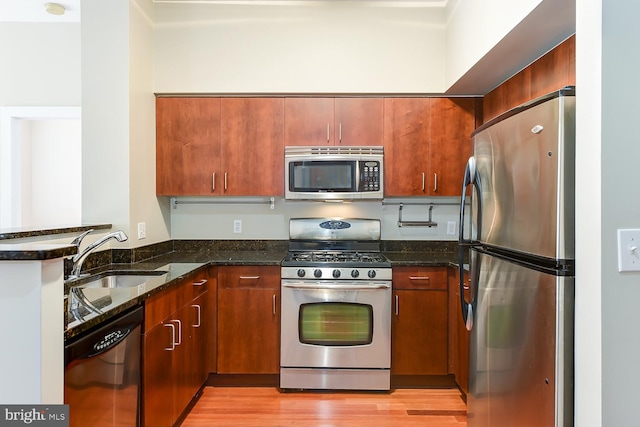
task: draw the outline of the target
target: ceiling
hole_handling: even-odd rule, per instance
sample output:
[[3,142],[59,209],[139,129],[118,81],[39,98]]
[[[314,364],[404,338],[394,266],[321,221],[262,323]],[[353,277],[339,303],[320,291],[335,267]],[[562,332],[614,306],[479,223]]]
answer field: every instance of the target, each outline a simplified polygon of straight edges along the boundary
[[[80,4],[81,0],[62,0],[58,1],[54,0],[0,0],[0,22],[80,22]],[[65,6],[66,10],[65,15],[54,15],[47,13],[44,6],[48,1],[55,2]]]
[[[81,0],[0,0],[0,22],[80,22],[80,6]],[[346,1],[344,0],[242,0],[152,0],[158,3],[201,3],[205,2],[218,3],[269,4],[282,4],[298,2],[301,3],[306,2],[310,3]],[[448,0],[350,0],[353,1],[370,1],[379,3],[392,4],[420,3],[425,5],[437,7],[442,7],[446,6]],[[44,6],[47,1],[55,2],[65,6],[67,12],[63,15],[54,15],[47,13]]]

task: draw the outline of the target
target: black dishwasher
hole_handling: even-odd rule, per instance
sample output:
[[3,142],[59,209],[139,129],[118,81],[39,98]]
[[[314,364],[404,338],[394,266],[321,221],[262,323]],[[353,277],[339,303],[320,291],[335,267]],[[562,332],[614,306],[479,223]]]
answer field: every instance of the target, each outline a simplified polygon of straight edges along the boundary
[[110,427],[114,426],[131,427],[140,425],[141,339],[141,328],[143,317],[143,307],[138,307],[118,317],[114,320],[65,345],[65,389],[64,402],[69,405],[70,426]]

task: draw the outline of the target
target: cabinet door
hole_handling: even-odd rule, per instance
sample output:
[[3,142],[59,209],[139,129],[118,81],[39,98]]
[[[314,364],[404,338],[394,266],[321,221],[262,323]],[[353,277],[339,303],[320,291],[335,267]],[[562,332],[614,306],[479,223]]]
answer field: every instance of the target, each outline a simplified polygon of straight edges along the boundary
[[214,182],[214,175],[220,173],[220,100],[216,98],[156,98],[156,195],[215,195],[222,194]]
[[[451,358],[453,367],[453,372],[456,382],[465,393],[468,393],[469,352],[469,332],[466,328],[462,318],[460,304],[460,291],[458,283],[459,279],[457,270],[455,270],[456,276],[455,280],[452,285],[452,289],[450,289],[450,293],[454,295],[455,302],[450,309],[456,310],[450,318],[453,319],[453,325],[450,329],[452,336],[453,345]],[[465,293],[465,297],[468,302],[469,298],[469,276],[466,272],[464,275]]]
[[221,103],[221,132],[223,179],[223,194],[231,196],[284,196],[284,98],[222,98]]
[[385,196],[403,196],[426,195],[429,152],[428,136],[429,124],[429,98],[385,98],[384,103],[384,116]]
[[334,145],[357,146],[383,146],[383,121],[384,102],[382,98],[335,98]]
[[236,289],[218,289],[218,350],[217,361],[219,374],[279,374],[280,327],[280,311],[279,307],[280,291],[273,289],[256,289],[236,288]]
[[143,395],[142,399],[143,405],[143,426],[168,427],[173,426],[173,408],[172,404],[173,386],[172,361],[173,349],[173,328],[162,323],[145,332],[143,342]]
[[196,298],[190,303],[187,309],[189,313],[190,323],[186,326],[190,332],[189,353],[189,381],[192,397],[208,379],[209,367],[208,339],[210,327],[209,322],[210,317],[209,310],[209,296],[207,291]]
[[190,358],[190,354],[193,350],[192,341],[190,335],[191,311],[187,306],[183,306],[171,317],[170,322],[174,324],[176,328],[176,339],[175,348],[172,355],[173,387],[173,422],[175,422],[189,403],[195,392],[190,386],[190,378],[189,374],[192,370]]
[[433,196],[460,196],[464,171],[468,159],[471,154],[471,134],[475,128],[475,98],[431,98],[430,114],[429,155],[428,193]]
[[242,373],[259,374],[279,374],[280,326],[280,267],[262,266],[218,266],[218,302],[217,306],[218,316],[218,332],[217,373],[222,374]]
[[448,345],[447,326],[447,292],[439,290],[394,290],[393,294],[392,339],[392,350],[391,375],[447,375],[447,349]]
[[320,146],[333,144],[334,108],[334,98],[285,98],[285,146]]

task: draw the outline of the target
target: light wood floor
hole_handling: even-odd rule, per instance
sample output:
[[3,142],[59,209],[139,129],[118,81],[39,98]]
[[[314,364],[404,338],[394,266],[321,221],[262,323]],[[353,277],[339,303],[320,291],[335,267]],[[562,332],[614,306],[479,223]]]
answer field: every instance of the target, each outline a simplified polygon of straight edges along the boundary
[[306,392],[280,393],[276,388],[264,387],[206,387],[201,397],[182,424],[183,427],[226,426],[258,427],[301,426],[326,427],[392,426],[467,427],[466,406],[459,391],[455,389],[400,389],[387,393],[331,392]]

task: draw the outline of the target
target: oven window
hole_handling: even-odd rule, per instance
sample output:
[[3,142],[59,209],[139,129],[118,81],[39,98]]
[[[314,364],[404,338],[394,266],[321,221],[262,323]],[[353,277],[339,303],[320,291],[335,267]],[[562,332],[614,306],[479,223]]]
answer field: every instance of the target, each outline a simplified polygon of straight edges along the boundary
[[321,302],[315,303],[301,304],[299,312],[299,339],[301,343],[324,346],[354,346],[371,344],[373,337],[373,309],[371,305],[352,303],[338,303]]

